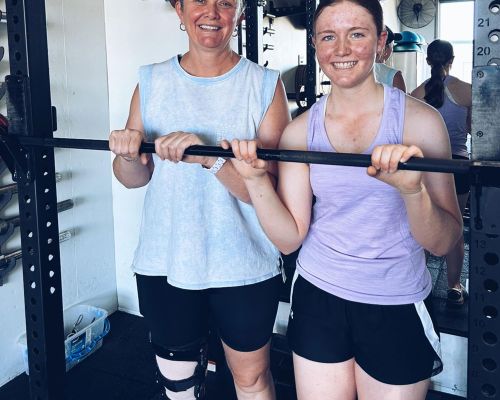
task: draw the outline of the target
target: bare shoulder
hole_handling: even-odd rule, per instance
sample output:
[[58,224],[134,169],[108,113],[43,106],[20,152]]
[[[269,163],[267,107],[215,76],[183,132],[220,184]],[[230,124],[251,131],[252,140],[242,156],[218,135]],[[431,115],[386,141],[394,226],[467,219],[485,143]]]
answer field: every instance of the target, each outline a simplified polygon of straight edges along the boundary
[[471,84],[461,80],[453,76],[453,80],[447,85],[454,99],[461,105],[467,107],[471,107],[472,103],[472,88]]
[[430,157],[443,158],[450,157],[451,153],[448,134],[446,126],[440,113],[434,108],[422,101],[414,98],[410,96],[406,96],[406,103],[403,142],[409,145],[415,145],[421,148],[426,157]]
[[294,119],[287,125],[281,138],[280,145],[279,147],[283,149],[298,150],[307,150],[307,138],[308,120],[309,110]]
[[423,99],[425,96],[425,82],[424,82],[411,92],[411,96],[412,96],[419,99]]
[[412,95],[406,95],[406,105],[405,116],[406,120],[415,118],[414,112],[419,114],[419,118],[425,115],[431,117],[437,115],[441,115],[433,107],[429,105],[424,101]]

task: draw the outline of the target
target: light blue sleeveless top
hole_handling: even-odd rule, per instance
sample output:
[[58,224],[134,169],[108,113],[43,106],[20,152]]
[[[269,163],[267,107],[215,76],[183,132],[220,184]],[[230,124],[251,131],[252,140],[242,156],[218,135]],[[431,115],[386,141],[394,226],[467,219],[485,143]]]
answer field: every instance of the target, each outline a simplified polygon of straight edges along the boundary
[[[199,289],[245,285],[263,281],[279,274],[279,252],[266,236],[260,226],[253,207],[233,197],[217,178],[198,164],[164,162],[154,155],[154,171],[146,193],[138,246],[136,250],[132,268],[139,274],[154,276],[167,276],[169,283],[177,287],[188,289]],[[192,76],[181,68],[177,56],[165,62],[141,67],[139,84],[142,118],[148,141],[175,131],[191,132],[201,136],[207,145],[216,145],[223,139],[254,139],[265,114],[273,99],[279,73],[262,67],[243,58],[228,72],[218,77],[204,78]]]
[[[339,166],[318,165],[310,164],[310,178],[313,192],[316,197],[310,228],[297,259],[297,271],[307,280],[321,289],[344,299],[363,303],[388,305],[415,303],[426,298],[432,287],[431,276],[426,267],[424,250],[412,236],[403,199],[395,188],[367,175],[366,168]],[[405,95],[402,91],[384,85],[384,108],[380,126],[376,137],[364,154],[371,154],[376,145],[402,143],[405,108]],[[328,138],[324,123],[326,95],[309,110],[308,150],[336,152]]]
[[375,79],[379,82],[383,84],[385,84],[392,87],[393,85],[394,77],[398,71],[398,70],[390,67],[383,63],[375,63],[374,66]]

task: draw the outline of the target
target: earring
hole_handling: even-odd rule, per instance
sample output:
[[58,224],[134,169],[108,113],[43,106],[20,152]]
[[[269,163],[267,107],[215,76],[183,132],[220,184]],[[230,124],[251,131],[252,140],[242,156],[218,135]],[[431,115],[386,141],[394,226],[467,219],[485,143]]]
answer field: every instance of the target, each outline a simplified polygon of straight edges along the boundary
[[234,38],[238,36],[238,28],[236,27],[232,35],[233,39]]
[[179,28],[181,31],[186,31],[185,25],[182,23],[180,23]]
[[385,46],[381,51],[377,52],[376,58],[376,62],[379,63],[384,63],[385,53],[386,55]]

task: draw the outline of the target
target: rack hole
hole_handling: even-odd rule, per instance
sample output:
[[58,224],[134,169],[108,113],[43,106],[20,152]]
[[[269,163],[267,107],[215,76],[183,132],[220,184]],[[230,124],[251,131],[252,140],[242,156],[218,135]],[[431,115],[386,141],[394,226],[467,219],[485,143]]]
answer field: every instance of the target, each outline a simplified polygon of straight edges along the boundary
[[498,264],[499,260],[498,255],[494,253],[489,253],[489,252],[485,254],[484,257],[485,262],[489,265],[494,265]]
[[55,274],[54,271],[50,270],[52,271],[49,271],[49,276],[51,279],[54,275]]
[[483,384],[481,388],[481,392],[485,397],[492,398],[495,396],[496,392],[496,390],[494,386],[490,384]]
[[32,238],[33,236],[33,232],[29,231],[28,230],[27,236],[28,238]]
[[53,241],[53,239],[52,238],[48,238],[47,240],[47,244],[51,244]]
[[34,339],[38,339],[38,335],[39,336],[37,331],[35,330],[33,331],[32,332],[32,336]]
[[34,367],[37,372],[40,372],[41,370],[41,368],[39,364],[37,362],[36,364],[35,362]]
[[19,34],[15,34],[14,37],[15,42],[19,42],[20,40],[20,36]]
[[14,15],[12,21],[13,19],[14,24],[17,24],[19,21],[19,17],[16,15]]
[[48,260],[51,261],[53,260],[54,256],[51,254],[48,255]]
[[495,44],[499,42],[500,38],[500,31],[498,30],[494,30],[490,32],[488,36],[491,42]]
[[26,195],[24,198],[24,200],[26,204],[30,204],[31,203],[31,199],[30,196]]
[[15,57],[16,61],[20,61],[22,57],[20,52],[16,52],[15,55]]
[[46,224],[46,227],[50,227],[52,225],[50,221],[49,220]]
[[31,320],[34,322],[38,321],[37,320],[37,316],[35,314],[31,314]]
[[54,294],[56,290],[55,287],[50,287],[50,293],[53,294]]
[[498,283],[494,280],[490,279],[486,279],[483,284],[485,289],[489,292],[492,293],[496,292],[498,289]]
[[483,368],[487,371],[492,372],[496,370],[497,366],[496,361],[490,358],[486,358],[488,359],[483,359],[482,362]]
[[51,190],[49,188],[45,188],[44,191],[44,193],[47,193]]
[[491,12],[494,14],[498,14],[500,11],[500,1],[496,0],[490,3],[489,8],[490,12]]
[[485,317],[489,319],[493,319],[497,317],[498,313],[498,310],[493,306],[485,306],[483,309],[483,313]]
[[39,351],[37,347],[34,347],[33,349],[33,353],[36,355],[40,354],[39,353]]
[[32,297],[31,299],[30,297],[30,301],[31,305],[34,305],[32,306],[36,305],[36,299]]
[[50,204],[45,204],[45,210],[47,211],[51,209],[51,208]]
[[35,271],[35,266],[33,265],[30,266],[30,271],[33,272]]
[[483,334],[483,340],[485,344],[492,346],[496,345],[498,341],[498,339],[495,333],[488,331]]
[[25,214],[25,218],[27,219],[31,219],[31,213],[30,212],[26,212]]
[[30,285],[31,288],[34,289],[36,288],[36,284],[33,280]]

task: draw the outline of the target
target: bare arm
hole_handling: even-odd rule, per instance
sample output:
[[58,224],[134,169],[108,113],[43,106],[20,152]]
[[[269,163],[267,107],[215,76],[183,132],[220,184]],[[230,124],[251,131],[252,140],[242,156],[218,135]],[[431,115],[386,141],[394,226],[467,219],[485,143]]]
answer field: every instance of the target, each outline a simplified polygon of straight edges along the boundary
[[[300,246],[308,231],[310,222],[312,201],[312,192],[309,180],[309,168],[308,164],[279,162],[279,171],[278,192],[275,191],[268,174],[260,173],[258,169],[265,167],[265,161],[255,159],[254,148],[249,143],[233,141],[233,150],[240,160],[249,159],[253,168],[245,165],[245,161],[233,161],[244,178],[254,207],[260,222],[266,234],[282,253],[289,254]],[[280,148],[299,150],[306,150],[307,118],[307,112],[294,120],[285,130],[280,143]],[[252,148],[247,152],[247,144]]]
[[406,93],[406,85],[402,74],[401,71],[397,71],[393,79],[393,86],[401,90]]
[[[453,174],[435,173],[423,173],[422,188],[420,192],[403,196],[409,219],[412,232],[416,240],[425,248],[437,255],[445,255],[456,242],[462,233],[462,220],[455,191]],[[405,115],[404,144],[419,146],[426,158],[452,158],[447,130],[440,114],[429,106],[421,102],[415,101],[407,97],[407,105]]]
[[110,150],[117,155],[113,162],[113,171],[117,179],[127,188],[136,188],[146,185],[149,181],[153,172],[154,166],[151,156],[147,154],[139,155],[139,149],[141,144],[144,139],[144,129],[140,109],[139,89],[137,85],[134,91],[131,102],[129,115],[125,129],[111,132],[109,140]]
[[448,87],[455,101],[459,104],[467,108],[468,112],[467,117],[467,127],[469,134],[471,131],[471,119],[472,97],[472,86],[468,83],[455,78],[452,82]]

